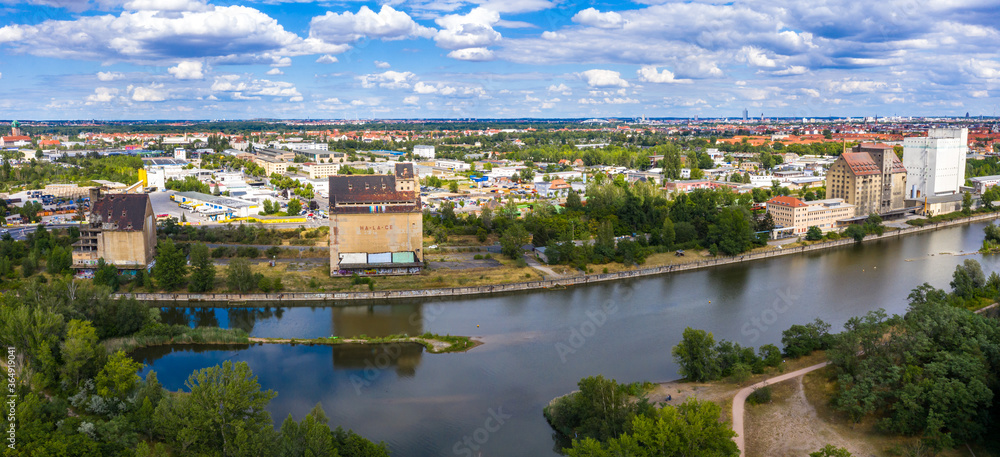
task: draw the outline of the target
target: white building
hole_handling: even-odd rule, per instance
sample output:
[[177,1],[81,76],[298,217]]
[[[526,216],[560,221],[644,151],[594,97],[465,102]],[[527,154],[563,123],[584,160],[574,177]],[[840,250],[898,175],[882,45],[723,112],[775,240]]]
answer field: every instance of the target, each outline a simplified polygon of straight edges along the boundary
[[903,164],[907,172],[908,195],[911,199],[923,196],[936,196],[954,194],[964,185],[966,163],[968,130],[964,128],[933,128],[928,131],[928,137],[909,137],[904,139],[904,147]]
[[435,167],[446,168],[455,171],[467,171],[471,169],[471,166],[467,163],[462,161],[454,160],[448,160],[440,159],[435,162]]
[[413,153],[415,157],[427,159],[435,159],[435,147],[431,145],[415,145],[413,148]]

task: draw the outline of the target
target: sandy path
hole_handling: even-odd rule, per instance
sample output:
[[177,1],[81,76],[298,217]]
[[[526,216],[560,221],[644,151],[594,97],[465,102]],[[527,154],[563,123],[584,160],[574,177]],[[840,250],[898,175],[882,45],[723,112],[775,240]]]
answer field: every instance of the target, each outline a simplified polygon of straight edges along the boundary
[[829,362],[825,362],[788,373],[762,381],[742,389],[737,393],[733,400],[732,411],[732,427],[737,436],[733,438],[740,450],[740,457],[745,457],[744,428],[745,399],[756,389],[771,384],[777,383],[803,375],[807,373],[827,366]]

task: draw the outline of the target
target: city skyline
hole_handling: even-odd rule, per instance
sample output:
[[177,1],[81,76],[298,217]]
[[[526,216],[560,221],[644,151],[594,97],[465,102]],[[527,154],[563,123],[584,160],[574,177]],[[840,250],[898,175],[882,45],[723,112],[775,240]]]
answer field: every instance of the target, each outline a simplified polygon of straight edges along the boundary
[[853,116],[995,116],[998,108],[992,96],[1000,80],[1000,55],[992,45],[1000,35],[994,24],[1000,13],[989,1],[889,1],[870,6],[861,2],[691,2],[556,2],[548,0],[413,1],[316,3],[275,1],[234,3],[181,0],[158,2],[149,0],[68,2],[46,0],[12,3],[2,0],[0,31],[0,117],[24,119],[305,119],[687,117],[739,119],[745,108],[751,118]]

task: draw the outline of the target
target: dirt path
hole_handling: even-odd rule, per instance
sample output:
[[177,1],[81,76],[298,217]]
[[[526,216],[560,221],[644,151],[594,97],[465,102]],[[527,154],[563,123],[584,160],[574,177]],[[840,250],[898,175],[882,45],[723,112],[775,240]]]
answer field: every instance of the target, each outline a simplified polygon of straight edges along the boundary
[[740,450],[740,457],[745,457],[744,419],[745,407],[745,399],[756,389],[771,384],[777,383],[803,375],[807,373],[827,366],[828,362],[824,362],[762,381],[740,390],[733,399],[732,412],[732,427],[737,436],[733,438]]
[[557,279],[563,277],[563,275],[556,272],[547,266],[542,264],[537,260],[533,256],[525,254],[523,256],[528,266],[542,273],[545,277],[545,279]]

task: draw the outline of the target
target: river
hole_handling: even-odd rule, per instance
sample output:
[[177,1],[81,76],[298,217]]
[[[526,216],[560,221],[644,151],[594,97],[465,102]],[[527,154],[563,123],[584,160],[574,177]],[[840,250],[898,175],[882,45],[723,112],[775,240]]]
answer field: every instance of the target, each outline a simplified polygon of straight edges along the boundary
[[278,392],[269,409],[278,425],[290,414],[298,420],[320,402],[334,425],[343,425],[375,441],[385,441],[395,456],[556,456],[552,434],[540,411],[549,400],[573,390],[580,378],[600,374],[623,382],[672,380],[679,375],[669,352],[687,326],[709,330],[717,337],[756,347],[770,342],[780,346],[781,330],[820,318],[839,330],[848,318],[882,307],[890,313],[905,313],[907,293],[924,282],[947,289],[954,267],[966,259],[978,259],[987,273],[997,269],[999,256],[979,256],[985,222],[853,246],[702,270],[558,290],[472,298],[357,306],[229,309],[217,308],[164,308],[165,322],[243,328],[260,337],[307,337],[436,333],[474,336],[486,343],[464,354],[430,354],[415,346],[368,347],[280,345],[159,347],[137,351],[133,356],[147,364],[142,374],[154,369],[167,389],[180,389],[192,371],[231,360],[248,362],[264,388]]

